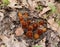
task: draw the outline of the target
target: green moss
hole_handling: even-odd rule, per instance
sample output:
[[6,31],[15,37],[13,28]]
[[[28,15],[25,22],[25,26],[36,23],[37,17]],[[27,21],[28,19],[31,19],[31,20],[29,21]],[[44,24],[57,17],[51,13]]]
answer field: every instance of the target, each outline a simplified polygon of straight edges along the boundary
[[56,12],[56,8],[55,5],[54,5],[50,3],[47,5],[51,8],[51,12],[54,13]]
[[8,5],[10,2],[7,0],[2,0],[2,1],[4,5]]

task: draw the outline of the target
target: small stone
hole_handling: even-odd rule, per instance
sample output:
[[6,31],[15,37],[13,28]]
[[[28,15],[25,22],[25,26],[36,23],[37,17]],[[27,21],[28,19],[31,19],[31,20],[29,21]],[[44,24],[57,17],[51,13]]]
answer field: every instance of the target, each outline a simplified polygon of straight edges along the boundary
[[10,16],[13,21],[15,21],[17,19],[17,15],[16,17],[17,13],[14,11],[12,12],[11,12],[9,16]]
[[18,28],[17,28],[15,32],[16,36],[20,36],[23,35],[24,32],[22,28],[20,27]]

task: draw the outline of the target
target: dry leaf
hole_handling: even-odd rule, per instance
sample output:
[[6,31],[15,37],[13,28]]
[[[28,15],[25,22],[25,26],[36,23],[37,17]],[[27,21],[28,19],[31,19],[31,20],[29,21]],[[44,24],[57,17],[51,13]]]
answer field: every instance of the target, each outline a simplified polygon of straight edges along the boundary
[[18,1],[16,0],[9,0],[10,4],[9,2],[8,6],[14,9],[15,8],[22,8],[22,6],[20,5],[15,6],[15,4],[20,4],[16,2]]
[[52,18],[48,20],[49,25],[47,26],[50,26],[53,30],[57,31],[58,27],[59,27],[57,23],[53,21],[55,20]]
[[4,17],[4,14],[0,12],[0,21],[2,21]]
[[43,8],[43,11],[39,14],[40,16],[47,12],[47,11],[51,10],[48,6],[47,8]]

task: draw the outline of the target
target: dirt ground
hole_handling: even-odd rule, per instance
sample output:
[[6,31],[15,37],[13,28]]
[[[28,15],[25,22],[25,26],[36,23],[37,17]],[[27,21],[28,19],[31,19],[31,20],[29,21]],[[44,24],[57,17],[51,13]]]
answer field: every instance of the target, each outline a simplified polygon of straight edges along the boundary
[[0,0],[0,47],[60,47],[60,0]]

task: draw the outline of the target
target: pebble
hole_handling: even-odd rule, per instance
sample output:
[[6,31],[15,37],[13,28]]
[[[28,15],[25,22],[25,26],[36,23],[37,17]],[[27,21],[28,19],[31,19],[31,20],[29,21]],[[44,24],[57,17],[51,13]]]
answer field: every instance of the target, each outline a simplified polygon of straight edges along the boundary
[[18,28],[17,28],[15,32],[16,36],[20,36],[23,35],[24,32],[22,28],[20,27]]

